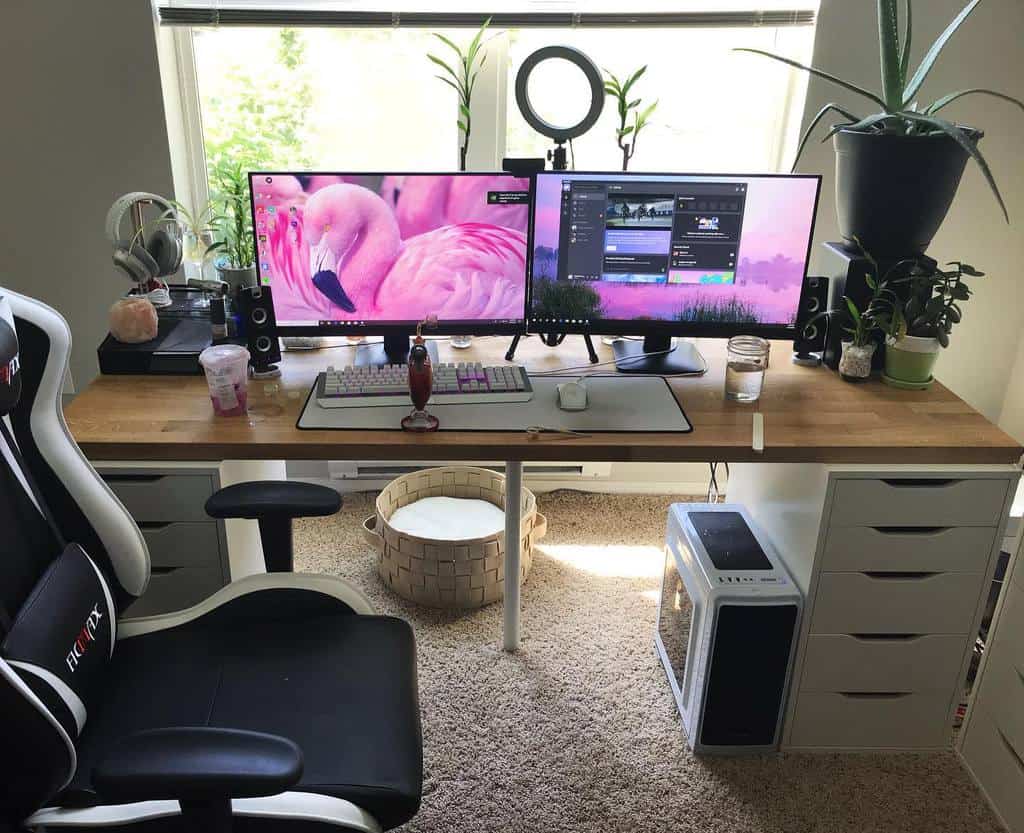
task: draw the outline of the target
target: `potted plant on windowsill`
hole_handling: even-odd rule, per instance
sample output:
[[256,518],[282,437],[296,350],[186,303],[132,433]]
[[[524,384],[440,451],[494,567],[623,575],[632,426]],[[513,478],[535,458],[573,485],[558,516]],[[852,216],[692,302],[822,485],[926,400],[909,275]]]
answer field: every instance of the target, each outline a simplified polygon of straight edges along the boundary
[[840,231],[845,238],[857,237],[875,256],[907,256],[924,252],[944,219],[957,190],[968,156],[978,164],[1008,222],[1008,213],[991,171],[977,146],[983,131],[946,120],[937,114],[962,97],[980,94],[998,98],[1024,108],[1024,102],[1003,93],[983,88],[966,89],[944,95],[922,107],[917,99],[922,85],[943,48],[981,0],[971,0],[952,21],[925,54],[919,66],[911,75],[909,62],[912,30],[911,0],[904,0],[905,24],[901,43],[897,0],[878,0],[879,43],[882,92],[878,94],[818,69],[759,49],[738,50],[762,55],[803,70],[874,102],[882,111],[862,118],[836,103],[826,104],[812,119],[800,141],[794,166],[814,129],[825,116],[834,111],[847,121],[833,126],[824,139],[833,138],[836,157],[836,206]]
[[911,270],[908,276],[895,281],[909,283],[907,300],[892,304],[891,311],[878,316],[878,323],[886,335],[885,372],[882,380],[893,386],[912,389],[923,389],[931,386],[933,368],[940,350],[948,346],[953,326],[962,320],[962,309],[960,305],[971,297],[972,292],[963,277],[981,277],[985,274],[966,263],[950,262],[945,270],[930,262],[918,262]]
[[214,201],[220,203],[223,212],[214,217],[212,222],[223,242],[216,265],[220,278],[230,285],[232,294],[242,287],[255,285],[257,278],[256,273],[254,244],[247,176],[240,164],[224,165],[215,172],[216,183],[220,191],[220,199]]

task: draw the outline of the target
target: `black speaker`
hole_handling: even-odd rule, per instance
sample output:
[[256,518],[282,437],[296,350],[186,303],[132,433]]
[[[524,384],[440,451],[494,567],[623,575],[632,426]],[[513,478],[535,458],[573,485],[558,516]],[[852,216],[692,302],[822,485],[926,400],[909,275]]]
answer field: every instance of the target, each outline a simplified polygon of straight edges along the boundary
[[237,298],[240,316],[240,321],[250,354],[254,378],[268,378],[280,375],[280,370],[275,366],[281,359],[271,287],[257,285],[240,289]]
[[807,276],[801,298],[797,319],[793,358],[794,364],[815,365],[819,364],[827,343],[828,317],[814,317],[829,310],[829,281],[827,277]]

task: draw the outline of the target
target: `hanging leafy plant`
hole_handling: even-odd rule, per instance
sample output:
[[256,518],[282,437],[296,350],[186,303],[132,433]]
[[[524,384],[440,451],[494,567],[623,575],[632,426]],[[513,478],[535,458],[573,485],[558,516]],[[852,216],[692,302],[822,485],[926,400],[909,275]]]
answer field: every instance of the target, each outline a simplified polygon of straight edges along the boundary
[[912,39],[912,0],[904,0],[905,20],[901,44],[898,0],[877,0],[882,93],[876,93],[817,68],[759,49],[741,48],[735,50],[761,55],[802,70],[870,100],[882,108],[880,112],[861,118],[832,101],[818,111],[802,136],[794,162],[795,166],[810,136],[822,119],[830,112],[836,112],[847,121],[836,125],[826,134],[825,141],[841,129],[912,136],[945,134],[958,143],[979,166],[1008,222],[1009,218],[1005,204],[986,161],[977,147],[979,132],[938,117],[937,113],[964,96],[981,94],[998,98],[1016,105],[1024,111],[1024,102],[1005,93],[983,88],[970,88],[944,95],[924,107],[920,107],[917,97],[923,84],[943,48],[978,5],[981,0],[971,0],[949,24],[927,51],[917,69],[911,75],[909,62]]
[[440,80],[454,89],[459,97],[459,115],[457,122],[461,137],[460,148],[460,171],[466,171],[466,162],[472,126],[471,113],[472,95],[478,75],[486,61],[487,53],[482,51],[483,37],[491,19],[487,18],[478,30],[465,52],[450,39],[439,33],[431,33],[455,53],[455,67],[436,55],[428,53],[427,57],[435,64],[443,69],[446,74],[435,76]]

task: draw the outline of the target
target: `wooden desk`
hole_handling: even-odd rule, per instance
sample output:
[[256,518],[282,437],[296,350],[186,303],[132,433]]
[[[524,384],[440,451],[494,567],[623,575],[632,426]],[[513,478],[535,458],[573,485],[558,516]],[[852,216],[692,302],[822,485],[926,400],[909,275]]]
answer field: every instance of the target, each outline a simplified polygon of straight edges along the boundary
[[[444,432],[416,435],[395,430],[359,431],[301,431],[294,427],[317,373],[329,364],[341,366],[351,361],[351,346],[285,354],[280,380],[249,383],[250,419],[214,417],[203,377],[100,376],[78,395],[66,411],[70,429],[87,456],[94,460],[188,461],[318,459],[506,460],[509,495],[520,491],[523,461],[555,460],[677,462],[706,461],[821,464],[986,465],[1018,463],[1023,448],[940,384],[920,393],[897,390],[875,381],[857,385],[845,383],[828,369],[797,367],[790,362],[791,344],[776,342],[762,398],[755,406],[724,401],[724,341],[699,340],[710,369],[704,377],[675,379],[671,385],[694,427],[692,434],[596,434],[581,438],[553,435],[531,438],[524,432]],[[505,647],[512,651],[519,645],[519,501],[506,511]],[[536,337],[522,340],[516,359],[533,371],[548,371],[570,366],[590,368],[581,338],[573,337],[557,350],[544,347]],[[439,345],[442,360],[502,362],[508,338],[477,339],[470,350],[454,351],[444,340]],[[760,455],[752,450],[752,415],[756,407],[765,417],[765,449]],[[609,347],[597,345],[603,361],[612,358]]]
[[[524,432],[444,432],[419,436],[399,431],[299,431],[294,427],[317,372],[329,364],[343,365],[350,361],[351,347],[285,354],[280,380],[250,383],[249,402],[254,415],[249,419],[214,418],[203,377],[100,376],[79,394],[66,411],[73,435],[89,458],[107,460],[391,459],[462,460],[481,459],[615,461],[679,462],[708,461],[743,462],[970,464],[1016,463],[1023,452],[1020,445],[940,384],[919,392],[896,390],[875,380],[860,385],[845,383],[829,369],[797,367],[790,362],[791,344],[776,342],[762,398],[755,406],[724,401],[724,341],[698,340],[710,366],[705,377],[673,380],[672,387],[694,427],[692,434],[595,434],[581,439],[553,435],[531,440]],[[589,367],[581,337],[570,337],[562,347],[550,350],[533,337],[522,340],[516,360],[535,372],[571,366]],[[457,351],[440,342],[441,359],[502,364],[509,338],[476,339],[471,349]],[[756,407],[765,416],[765,453],[752,452],[752,414]],[[602,360],[611,359],[610,348],[597,344]]]

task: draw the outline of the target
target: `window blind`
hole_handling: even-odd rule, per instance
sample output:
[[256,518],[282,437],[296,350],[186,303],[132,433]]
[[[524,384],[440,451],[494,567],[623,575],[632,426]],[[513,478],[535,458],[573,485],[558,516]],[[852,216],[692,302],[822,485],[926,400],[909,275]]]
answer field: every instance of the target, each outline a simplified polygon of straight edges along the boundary
[[523,28],[708,27],[806,26],[814,23],[816,12],[808,3],[795,0],[792,8],[722,9],[698,9],[679,11],[657,10],[632,12],[539,10],[505,11],[430,11],[363,9],[337,7],[325,8],[315,3],[276,5],[218,2],[212,1],[204,3],[162,4],[157,7],[161,26],[237,26],[394,27],[477,28],[489,17],[494,28]]

